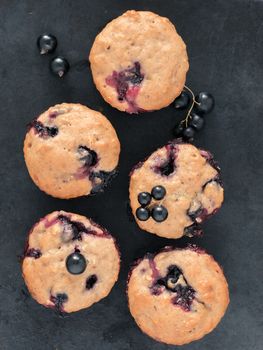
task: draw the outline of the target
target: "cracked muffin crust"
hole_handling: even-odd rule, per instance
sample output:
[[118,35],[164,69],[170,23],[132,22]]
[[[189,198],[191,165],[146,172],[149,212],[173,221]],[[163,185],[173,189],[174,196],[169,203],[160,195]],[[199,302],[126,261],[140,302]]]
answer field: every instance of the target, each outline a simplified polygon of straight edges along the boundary
[[185,83],[187,71],[189,67],[186,47],[182,39],[177,33],[173,24],[166,18],[151,12],[130,10],[112,21],[97,35],[89,56],[94,83],[105,101],[121,111],[125,111],[129,113],[135,113],[160,109],[169,105],[181,92]]
[[[54,308],[60,312],[73,312],[90,306],[94,303],[107,296],[117,280],[120,267],[120,256],[113,237],[104,229],[85,217],[75,214],[62,211],[57,211],[48,215],[35,224],[29,234],[27,248],[26,246],[22,267],[23,276],[26,284],[33,298],[39,303],[47,307]],[[70,261],[72,254],[79,256],[86,262],[81,271],[76,274],[76,262]]]
[[24,155],[26,164],[30,175],[35,184],[43,191],[55,197],[67,199],[87,195],[101,191],[115,174],[118,163],[120,150],[120,144],[116,132],[107,118],[100,113],[80,104],[75,104],[63,103],[52,107],[43,113],[29,125],[29,129],[26,135],[24,143]]
[[[133,214],[138,225],[144,230],[162,237],[173,238],[179,238],[185,235],[192,236],[202,234],[200,224],[206,219],[217,212],[223,202],[224,192],[220,176],[220,169],[210,153],[206,151],[198,149],[191,144],[180,143],[180,140],[176,140],[154,152],[149,158],[135,166],[130,175],[130,203]],[[165,193],[162,199],[156,199],[150,195],[156,187],[164,189]],[[140,199],[142,194],[151,196],[150,200],[146,205],[142,203]]]
[[221,268],[212,257],[199,248],[193,246],[183,249],[175,249],[168,247],[156,255],[149,254],[137,263],[130,273],[127,290],[130,311],[140,329],[154,339],[168,344],[181,345],[200,339],[215,328],[223,316],[229,303],[228,285]]

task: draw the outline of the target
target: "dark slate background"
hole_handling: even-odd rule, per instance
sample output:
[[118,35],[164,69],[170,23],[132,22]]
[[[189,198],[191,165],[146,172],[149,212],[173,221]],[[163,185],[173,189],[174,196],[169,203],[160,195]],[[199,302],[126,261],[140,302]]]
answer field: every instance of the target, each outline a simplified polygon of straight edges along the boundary
[[[131,262],[149,251],[153,252],[168,244],[184,245],[187,241],[196,242],[209,251],[223,267],[230,286],[231,303],[226,315],[216,330],[202,340],[181,348],[188,350],[262,350],[263,339],[262,236],[263,160],[262,156],[263,140],[262,84],[263,74],[263,1],[250,0],[189,0],[173,1],[127,0],[123,1],[59,0],[0,0],[0,141],[1,176],[0,187],[0,350],[22,349],[57,350],[79,349],[118,350],[149,350],[176,349],[156,342],[140,332],[129,314],[125,293],[127,272]],[[197,145],[210,150],[221,164],[226,193],[224,205],[220,212],[205,225],[205,237],[196,240],[184,239],[174,242],[159,238],[139,230],[135,223],[130,221],[126,210],[128,195],[128,174],[132,166],[172,138],[171,130],[176,122],[183,116],[171,107],[137,117],[118,112],[103,101],[92,82],[89,68],[80,71],[75,68],[62,80],[50,75],[48,67],[50,57],[40,57],[35,46],[37,36],[46,31],[56,35],[59,42],[57,53],[67,56],[72,65],[86,58],[96,35],[108,21],[128,9],[152,10],[172,20],[187,44],[191,68],[186,83],[195,91],[211,91],[216,99],[216,109],[207,118],[207,126],[194,141]],[[22,279],[19,260],[28,230],[37,219],[56,209],[64,209],[89,216],[110,230],[117,239],[122,253],[122,266],[119,280],[108,297],[90,308],[63,318],[40,306],[28,295]],[[122,146],[119,175],[105,193],[91,198],[83,198],[66,201],[51,198],[38,190],[29,177],[24,163],[22,149],[27,123],[41,112],[50,106],[61,102],[79,102],[104,112],[117,130]]]

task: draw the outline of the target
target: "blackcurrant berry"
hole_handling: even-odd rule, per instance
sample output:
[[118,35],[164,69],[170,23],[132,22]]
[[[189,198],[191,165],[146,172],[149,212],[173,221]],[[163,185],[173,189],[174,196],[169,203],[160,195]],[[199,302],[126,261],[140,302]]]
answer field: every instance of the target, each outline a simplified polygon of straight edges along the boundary
[[156,200],[160,200],[164,198],[166,194],[166,189],[162,186],[161,185],[157,186],[153,187],[153,188],[151,192],[152,197]]
[[66,265],[68,272],[75,275],[83,273],[85,271],[87,263],[85,257],[81,254],[79,252],[75,252],[68,256],[66,261]]
[[168,213],[167,209],[163,206],[162,205],[158,205],[154,207],[153,208],[151,214],[153,219],[157,222],[163,222],[168,217]]
[[197,130],[201,130],[204,126],[205,122],[204,118],[197,114],[198,113],[192,112],[191,114],[191,118],[189,124],[189,125],[193,127]]
[[190,97],[188,92],[186,91],[182,91],[182,92],[174,101],[174,105],[175,109],[182,110],[182,109],[186,109],[189,105],[190,101]]
[[193,138],[195,134],[195,131],[193,127],[190,126],[186,128],[183,133],[183,137],[188,140]]
[[198,102],[198,104],[195,104],[195,111],[199,112],[203,114],[207,114],[211,112],[213,110],[215,103],[214,98],[211,93],[205,92],[200,92],[195,98],[196,102]]
[[149,219],[150,215],[150,213],[148,209],[146,208],[141,207],[136,210],[136,217],[141,221],[145,221]]
[[58,56],[60,57],[56,57],[51,60],[50,67],[52,73],[59,76],[60,78],[64,76],[68,71],[70,67],[69,63],[68,62],[65,58]]
[[180,123],[177,125],[176,126],[173,131],[173,133],[175,137],[179,137],[182,136],[184,129],[184,127],[182,123]]
[[138,202],[143,206],[148,206],[146,205],[150,204],[151,200],[151,196],[150,193],[146,192],[141,192],[140,194],[139,192],[138,198]]
[[52,52],[56,49],[57,45],[57,40],[55,36],[51,34],[44,34],[40,36],[39,36],[37,40],[37,45],[41,55],[47,54]]

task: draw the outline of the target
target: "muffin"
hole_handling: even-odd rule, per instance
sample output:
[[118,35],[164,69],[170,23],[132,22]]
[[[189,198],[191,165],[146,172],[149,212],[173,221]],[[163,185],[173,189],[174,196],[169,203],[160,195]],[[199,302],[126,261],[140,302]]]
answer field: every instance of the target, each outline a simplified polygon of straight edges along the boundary
[[229,295],[227,282],[220,267],[212,257],[197,247],[192,246],[184,249],[177,249],[167,248],[155,255],[149,254],[137,263],[130,273],[127,290],[130,311],[136,322],[143,332],[160,342],[176,345],[186,344],[199,339],[213,330],[224,315],[229,303]]
[[171,238],[179,238],[185,235],[191,236],[203,234],[200,224],[209,217],[216,213],[220,207],[223,201],[224,193],[220,176],[220,169],[210,153],[206,151],[198,149],[191,144],[182,143],[178,140],[170,143],[154,152],[149,158],[135,166],[130,175],[130,189],[129,187],[131,209],[136,221],[141,229],[162,237]]
[[48,215],[35,224],[29,234],[28,243],[26,247],[22,264],[22,271],[25,282],[33,298],[39,303],[47,307],[53,308],[60,312],[71,313],[90,306],[108,295],[117,280],[120,267],[120,256],[113,237],[104,229],[85,217],[75,214],[62,211],[57,211]]
[[131,10],[110,22],[97,36],[92,47],[89,58],[94,82],[105,101],[117,109],[130,113],[134,113],[157,110],[167,106],[180,94],[184,86],[189,65],[186,47],[182,39],[177,33],[173,24],[166,18],[148,11],[137,11]]
[[100,113],[79,104],[72,104],[64,103],[50,108],[31,123],[25,138],[24,145],[24,155],[26,164],[30,175],[35,184],[42,190],[53,197],[67,199],[91,194],[102,191],[116,173],[116,168],[118,164],[120,149],[120,144],[116,132],[107,118]]

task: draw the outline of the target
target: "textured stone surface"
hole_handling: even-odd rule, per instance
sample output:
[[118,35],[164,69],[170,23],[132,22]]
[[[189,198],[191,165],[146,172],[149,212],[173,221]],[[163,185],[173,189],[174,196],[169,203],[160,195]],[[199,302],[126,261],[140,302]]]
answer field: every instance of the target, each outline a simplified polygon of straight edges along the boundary
[[[0,275],[0,328],[1,350],[51,349],[63,350],[88,349],[111,350],[161,350],[174,348],[157,343],[141,333],[129,313],[125,294],[128,265],[136,258],[142,256],[148,251],[155,251],[172,241],[141,232],[135,223],[129,221],[127,210],[129,172],[133,165],[167,142],[172,136],[171,130],[182,114],[169,108],[138,118],[124,115],[104,103],[92,82],[90,71],[79,63],[62,81],[50,74],[48,66],[51,57],[40,57],[36,47],[37,36],[46,31],[55,34],[59,41],[56,53],[66,55],[72,65],[88,57],[90,48],[95,37],[108,21],[131,8],[154,11],[169,18],[174,22],[188,46],[190,66],[187,82],[196,92],[208,90],[215,95],[217,108],[207,117],[207,124],[196,140],[196,145],[212,152],[220,164],[225,188],[225,203],[219,213],[205,225],[205,236],[201,239],[183,239],[175,243],[196,242],[209,251],[223,267],[230,289],[231,303],[223,321],[216,330],[202,340],[179,349],[188,350],[242,350],[246,349],[261,350],[263,341],[262,326],[263,317],[262,290],[262,206],[263,190],[262,183],[263,161],[262,153],[263,139],[261,133],[263,126],[261,92],[263,88],[263,51],[262,46],[263,28],[262,23],[263,1],[241,0],[194,0],[190,1],[166,0],[117,1],[108,0],[94,1],[80,0],[73,2],[69,0],[19,1],[2,0],[0,4],[1,21],[0,28],[1,39],[0,142],[1,175],[0,190],[0,222],[1,226],[0,245],[1,268]],[[18,255],[22,253],[27,232],[38,218],[56,209],[61,209],[87,215],[107,228],[116,236],[122,252],[122,266],[120,278],[108,298],[90,308],[63,319],[52,312],[41,307],[28,296],[22,278]],[[97,196],[66,201],[54,199],[39,191],[28,176],[24,162],[22,148],[27,123],[43,109],[63,101],[87,104],[92,108],[104,112],[115,127],[122,145],[119,175],[105,193]]]

